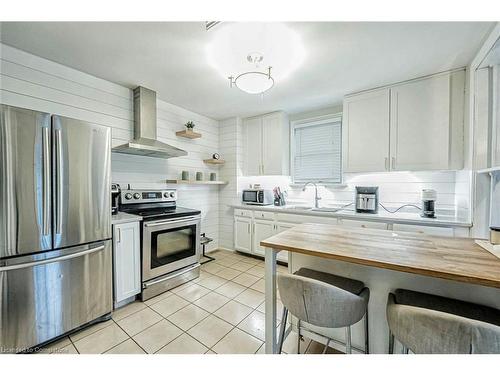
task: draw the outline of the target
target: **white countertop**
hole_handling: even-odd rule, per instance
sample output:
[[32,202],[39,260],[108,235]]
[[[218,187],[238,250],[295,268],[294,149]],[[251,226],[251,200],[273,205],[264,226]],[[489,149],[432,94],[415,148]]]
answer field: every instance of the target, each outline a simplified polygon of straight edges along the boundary
[[420,225],[428,226],[449,227],[470,227],[473,225],[462,218],[453,215],[439,214],[434,218],[422,218],[418,212],[404,212],[390,213],[380,208],[377,214],[357,213],[351,207],[335,212],[323,212],[297,208],[297,205],[279,206],[264,206],[237,204],[231,206],[232,208],[263,211],[270,211],[280,213],[313,216],[340,218],[355,220],[361,220],[392,223]]
[[112,215],[112,225],[117,224],[125,223],[129,222],[140,221],[142,220],[142,217],[137,215],[130,214],[122,212],[119,211],[117,214]]

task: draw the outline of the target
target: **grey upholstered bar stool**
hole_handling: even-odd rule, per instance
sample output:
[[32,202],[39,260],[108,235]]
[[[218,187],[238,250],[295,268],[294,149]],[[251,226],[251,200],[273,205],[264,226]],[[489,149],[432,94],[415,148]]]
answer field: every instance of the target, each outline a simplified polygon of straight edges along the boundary
[[[281,300],[284,306],[278,345],[278,352],[281,353],[285,334],[286,320],[289,312],[298,319],[297,327],[298,333],[297,353],[300,353],[300,333],[303,328],[301,322],[324,328],[346,328],[346,353],[351,354],[351,325],[358,323],[366,314],[365,325],[365,353],[369,353],[368,344],[368,305],[370,290],[364,286],[363,282],[305,268],[302,268],[293,274],[278,274],[277,282]],[[313,332],[328,340],[323,353],[325,353],[332,338],[321,335],[317,331]]]
[[500,311],[493,308],[438,296],[403,289],[399,289],[389,294],[387,306],[387,318],[390,330],[389,345],[389,354],[394,352],[394,337],[403,345],[403,353],[408,353],[408,349],[415,353],[431,354],[435,353],[450,354],[485,353],[500,353]]

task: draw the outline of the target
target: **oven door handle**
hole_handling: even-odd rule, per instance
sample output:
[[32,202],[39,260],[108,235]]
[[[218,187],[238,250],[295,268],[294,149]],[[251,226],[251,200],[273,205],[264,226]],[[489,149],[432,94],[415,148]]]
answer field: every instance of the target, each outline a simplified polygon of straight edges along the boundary
[[147,227],[153,227],[168,224],[175,224],[179,223],[190,222],[200,220],[200,218],[195,216],[190,217],[179,220],[176,219],[166,220],[150,223],[145,223],[144,226]]

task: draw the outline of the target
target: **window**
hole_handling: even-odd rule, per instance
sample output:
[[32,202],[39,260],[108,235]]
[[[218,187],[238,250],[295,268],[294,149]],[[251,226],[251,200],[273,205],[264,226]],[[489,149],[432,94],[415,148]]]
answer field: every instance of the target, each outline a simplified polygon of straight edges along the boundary
[[292,178],[294,183],[303,183],[308,181],[330,183],[342,183],[341,134],[341,116],[325,118],[308,120],[292,123],[292,132],[291,136],[292,154],[291,166],[292,170]]

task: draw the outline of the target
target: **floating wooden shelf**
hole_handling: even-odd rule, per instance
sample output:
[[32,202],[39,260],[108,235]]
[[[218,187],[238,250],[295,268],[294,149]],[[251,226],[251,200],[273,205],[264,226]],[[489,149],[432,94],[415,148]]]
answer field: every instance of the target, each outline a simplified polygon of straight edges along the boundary
[[225,185],[229,183],[226,181],[211,181],[207,180],[203,181],[193,180],[167,180],[166,182],[169,184],[183,184],[202,185]]
[[218,165],[220,165],[225,164],[225,160],[219,159],[204,159],[203,162],[207,164]]
[[177,131],[176,134],[178,136],[191,139],[201,138],[202,136],[202,134],[194,132],[195,131],[182,130],[184,131]]

